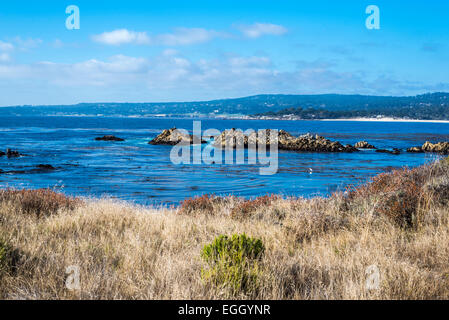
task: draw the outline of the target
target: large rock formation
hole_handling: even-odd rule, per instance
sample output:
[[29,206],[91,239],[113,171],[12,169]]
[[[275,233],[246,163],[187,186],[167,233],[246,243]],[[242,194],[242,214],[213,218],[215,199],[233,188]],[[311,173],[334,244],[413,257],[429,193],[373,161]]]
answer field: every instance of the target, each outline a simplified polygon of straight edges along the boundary
[[434,144],[430,142],[426,141],[421,147],[413,147],[408,149],[407,151],[413,153],[419,153],[426,152],[444,154],[446,155],[449,154],[449,142],[439,142]]
[[[349,145],[343,145],[339,142],[335,141],[331,141],[321,136],[308,134],[297,137],[292,136],[291,134],[281,129],[278,133],[277,145],[280,150],[286,150],[304,152],[351,152],[358,151],[357,149]],[[246,136],[242,131],[233,129],[222,132],[215,140],[214,144],[223,148],[228,147],[233,147],[242,146],[247,149],[250,146],[255,146],[256,141],[259,144],[266,143],[267,147],[276,142],[271,140],[271,130],[269,129],[265,130],[265,134],[260,134],[256,132],[253,132]]]
[[[271,141],[270,136],[273,130],[269,129],[263,130],[265,134],[259,134],[255,131],[245,135],[243,131],[232,128],[233,129],[223,131],[219,136],[215,138],[214,144],[216,147],[220,147],[224,149],[227,146],[231,148],[236,148],[237,146],[247,148],[250,146],[255,146],[264,143],[269,146],[276,141]],[[288,133],[282,130],[278,131],[278,140],[280,144],[288,139],[292,136]]]
[[360,149],[377,149],[376,147],[372,145],[365,141],[359,141],[361,142],[357,142],[354,146],[355,148]]
[[[192,144],[194,143],[193,139],[193,135],[185,134],[180,133],[176,128],[172,128],[172,129],[165,130],[155,138],[151,141],[150,140],[149,144],[154,145],[176,145],[180,143],[180,142],[184,142],[187,144]],[[201,143],[207,143],[203,140],[201,140]]]

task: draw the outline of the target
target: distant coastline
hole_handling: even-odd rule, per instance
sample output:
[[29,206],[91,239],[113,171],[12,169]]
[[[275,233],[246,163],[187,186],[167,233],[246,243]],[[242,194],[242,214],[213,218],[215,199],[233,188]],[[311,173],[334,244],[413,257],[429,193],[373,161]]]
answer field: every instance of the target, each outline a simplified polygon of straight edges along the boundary
[[[309,121],[346,122],[354,121],[361,122],[385,122],[434,123],[449,123],[449,120],[444,120],[434,119],[430,120],[426,119],[413,119],[389,117],[366,117],[346,118],[312,119],[306,119],[295,116],[262,116],[240,115],[225,115],[203,114],[162,114],[130,115],[124,115],[116,114],[118,115],[78,114],[38,114],[34,115],[27,115],[31,117],[84,117],[88,118],[90,117],[113,118],[132,118],[143,119],[147,118],[160,119],[209,119],[232,120],[259,120],[282,121]],[[17,114],[15,115],[7,115],[13,117],[15,116],[22,117],[26,115]]]
[[372,122],[409,122],[440,123],[449,123],[449,120],[431,120],[413,119],[395,118],[387,117],[383,117],[381,118],[358,118],[336,119],[320,119],[320,121],[351,121]]
[[136,117],[159,117],[164,118],[171,117],[196,118],[282,120],[321,120],[334,119],[342,121],[356,119],[376,119],[376,121],[401,121],[430,120],[434,121],[449,120],[449,93],[435,92],[415,96],[403,97],[329,94],[319,95],[283,95],[269,94],[230,99],[225,99],[206,101],[180,102],[106,103],[82,103],[74,105],[51,105],[39,106],[35,105],[0,107],[0,116],[40,116],[56,115],[61,116]]

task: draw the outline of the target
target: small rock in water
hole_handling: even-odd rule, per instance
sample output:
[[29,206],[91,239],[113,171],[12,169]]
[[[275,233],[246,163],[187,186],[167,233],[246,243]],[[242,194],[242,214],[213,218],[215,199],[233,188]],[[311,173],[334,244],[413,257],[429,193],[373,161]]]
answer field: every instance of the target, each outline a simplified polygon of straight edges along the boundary
[[412,153],[424,153],[424,149],[423,151],[421,147],[412,147],[408,149],[407,148],[407,152]]
[[97,141],[125,141],[124,139],[117,137],[113,135],[106,135],[102,137],[98,137],[94,139]]
[[362,149],[377,149],[376,147],[370,144],[366,141],[359,141],[361,142],[357,142],[354,146],[355,148]]

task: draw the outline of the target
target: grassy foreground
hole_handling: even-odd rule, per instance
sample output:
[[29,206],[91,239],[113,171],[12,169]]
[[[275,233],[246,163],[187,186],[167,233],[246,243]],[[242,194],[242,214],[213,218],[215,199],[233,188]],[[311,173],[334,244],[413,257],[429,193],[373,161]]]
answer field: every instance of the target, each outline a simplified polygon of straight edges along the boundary
[[[232,298],[279,299],[449,299],[449,160],[444,160],[411,170],[405,169],[379,175],[365,185],[328,198],[298,199],[282,199],[276,196],[264,197],[248,201],[232,197],[221,198],[210,196],[187,200],[177,209],[157,209],[135,206],[110,200],[88,200],[72,199],[48,190],[0,190],[0,299],[219,299]],[[258,260],[251,268],[250,286],[234,287],[225,281],[214,281],[204,275],[208,266],[201,253],[211,254],[212,247],[204,248],[220,236],[244,233],[256,240]],[[79,265],[82,289],[71,291],[66,288],[66,267]],[[366,268],[373,265],[379,269],[379,289],[368,289]],[[207,275],[215,276],[210,268]]]

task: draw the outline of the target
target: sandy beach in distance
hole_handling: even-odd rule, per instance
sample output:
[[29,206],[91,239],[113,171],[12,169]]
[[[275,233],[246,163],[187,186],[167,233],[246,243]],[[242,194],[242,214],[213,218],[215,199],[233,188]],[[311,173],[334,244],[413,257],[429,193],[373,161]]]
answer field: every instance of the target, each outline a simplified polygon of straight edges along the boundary
[[439,123],[449,123],[449,120],[428,120],[408,119],[394,118],[388,117],[384,117],[382,118],[357,118],[337,119],[319,119],[319,121],[356,121],[377,122],[420,122]]

